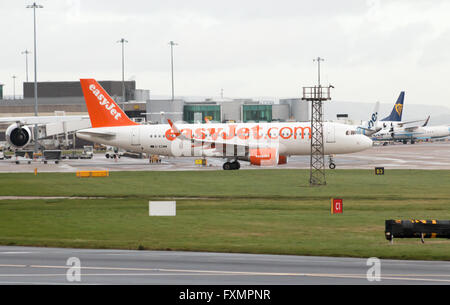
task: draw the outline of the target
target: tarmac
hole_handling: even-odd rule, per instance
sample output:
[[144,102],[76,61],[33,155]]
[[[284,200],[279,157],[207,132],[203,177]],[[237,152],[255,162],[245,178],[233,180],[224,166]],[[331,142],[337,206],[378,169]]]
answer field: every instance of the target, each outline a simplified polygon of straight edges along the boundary
[[[355,258],[343,258],[276,255],[241,254],[192,252],[156,251],[102,250],[0,246],[0,284],[114,284],[201,285],[269,285],[349,284],[363,285],[370,284],[450,284],[450,262],[434,261],[416,261],[380,260],[380,273],[374,272],[373,265],[367,259]],[[79,271],[79,278],[75,277],[77,271]]]
[[[334,156],[334,161],[337,169],[372,169],[379,166],[389,169],[450,169],[450,142],[444,140],[443,142],[406,144],[397,144],[384,146],[378,145],[362,152]],[[62,160],[57,164],[51,161],[46,164],[41,161],[33,161],[29,164],[24,160],[20,160],[20,164],[15,164],[15,159],[0,160],[0,172],[28,172],[33,173],[36,168],[38,172],[75,172],[81,170],[137,171],[172,171],[195,170],[222,170],[223,159],[207,158],[207,166],[195,165],[195,157],[163,157],[161,163],[150,163],[148,159],[137,159],[124,157],[114,160],[108,159],[101,153],[96,153],[92,159],[68,159]],[[250,165],[249,162],[241,161],[241,170],[274,168],[275,169],[309,169],[309,156],[293,156],[288,158],[287,164],[270,167],[265,167]],[[326,160],[328,165],[328,156]]]
[[[273,255],[182,252],[168,251],[143,251],[67,249],[0,246],[0,284],[147,284],[170,285],[203,285],[207,284],[238,285],[359,284],[450,284],[450,262],[434,261],[415,261],[381,260],[380,281],[369,281],[367,276],[370,266],[366,265],[368,259]],[[400,144],[384,146],[376,146],[363,152],[334,156],[338,169],[372,169],[376,166],[383,166],[388,169],[450,169],[450,142],[438,142],[409,145]],[[40,172],[74,172],[80,170],[140,171],[144,170],[221,170],[223,161],[219,159],[208,159],[208,166],[204,167],[194,164],[195,158],[163,158],[161,164],[150,164],[147,159],[122,158],[117,160],[106,159],[103,154],[96,154],[92,160],[63,160],[58,164],[35,161],[15,164],[15,160],[0,160],[0,172],[34,172],[35,167]],[[273,168],[309,168],[309,156],[296,156],[289,159],[288,164]],[[67,274],[74,271],[68,261],[72,256],[80,260],[80,281],[71,282]],[[243,170],[259,169],[267,167],[250,166],[248,162],[241,162]]]

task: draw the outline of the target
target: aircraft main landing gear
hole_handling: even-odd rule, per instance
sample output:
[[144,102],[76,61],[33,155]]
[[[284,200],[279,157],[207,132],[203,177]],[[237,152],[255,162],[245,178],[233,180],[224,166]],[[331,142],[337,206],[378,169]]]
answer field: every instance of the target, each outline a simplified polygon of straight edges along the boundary
[[223,164],[223,169],[226,170],[236,170],[240,169],[240,163],[237,161],[233,161],[235,162],[227,162]]
[[329,157],[329,168],[331,169],[335,169],[336,167],[336,163],[335,165],[333,157],[331,154]]

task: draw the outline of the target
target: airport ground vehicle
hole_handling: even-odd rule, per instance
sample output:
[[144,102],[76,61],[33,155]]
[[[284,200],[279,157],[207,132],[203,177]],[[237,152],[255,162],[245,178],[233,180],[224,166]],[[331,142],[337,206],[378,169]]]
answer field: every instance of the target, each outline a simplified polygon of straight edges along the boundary
[[94,149],[93,146],[87,145],[86,144],[83,148],[82,158],[92,159],[90,158],[92,158],[94,153]]
[[117,158],[121,158],[124,154],[126,152],[118,147],[110,146],[108,145],[106,149],[105,156],[107,158],[115,159]]

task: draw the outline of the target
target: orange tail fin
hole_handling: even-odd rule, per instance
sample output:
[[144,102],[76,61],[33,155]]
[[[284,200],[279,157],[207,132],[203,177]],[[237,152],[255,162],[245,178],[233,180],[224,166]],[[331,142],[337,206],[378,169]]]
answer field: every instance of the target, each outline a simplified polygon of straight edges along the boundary
[[138,125],[138,124],[129,119],[127,115],[122,110],[95,79],[80,79],[80,81],[84,96],[91,122],[92,128],[101,127],[124,126],[134,125]]

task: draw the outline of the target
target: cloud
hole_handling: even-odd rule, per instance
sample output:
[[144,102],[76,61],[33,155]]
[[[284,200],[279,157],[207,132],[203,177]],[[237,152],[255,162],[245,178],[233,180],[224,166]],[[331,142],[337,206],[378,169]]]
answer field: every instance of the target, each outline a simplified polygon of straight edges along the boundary
[[[433,92],[431,97],[425,89],[429,75],[433,75],[433,85],[445,89],[445,74],[450,65],[446,50],[450,47],[450,22],[447,15],[450,5],[449,1],[403,0],[376,1],[346,0],[323,0],[317,1],[279,0],[213,1],[201,0],[131,1],[42,0],[43,9],[38,10],[38,80],[75,80],[81,77],[93,77],[101,79],[121,79],[121,46],[116,42],[123,37],[130,41],[125,46],[125,78],[135,75],[138,87],[149,89],[160,94],[170,93],[170,55],[168,41],[173,40],[179,44],[175,49],[176,94],[210,95],[217,94],[222,86],[231,96],[299,96],[301,86],[314,84],[316,77],[316,66],[311,59],[320,56],[326,59],[322,67],[323,81],[336,84],[336,96],[343,100],[359,100],[363,101],[390,100],[400,89],[415,92],[408,95],[410,103],[419,102],[427,95],[431,100],[444,103],[444,92]],[[1,20],[4,43],[0,52],[0,82],[8,83],[12,74],[18,75],[18,81],[25,79],[25,58],[19,53],[26,48],[32,50],[33,42],[32,11],[25,8],[27,1],[1,0],[0,10],[7,12]]]
[[449,45],[450,47],[450,30],[447,30],[434,39],[428,42],[424,47],[423,52],[419,60],[419,64],[426,68],[437,67],[435,66],[442,67],[448,67],[450,60]]

